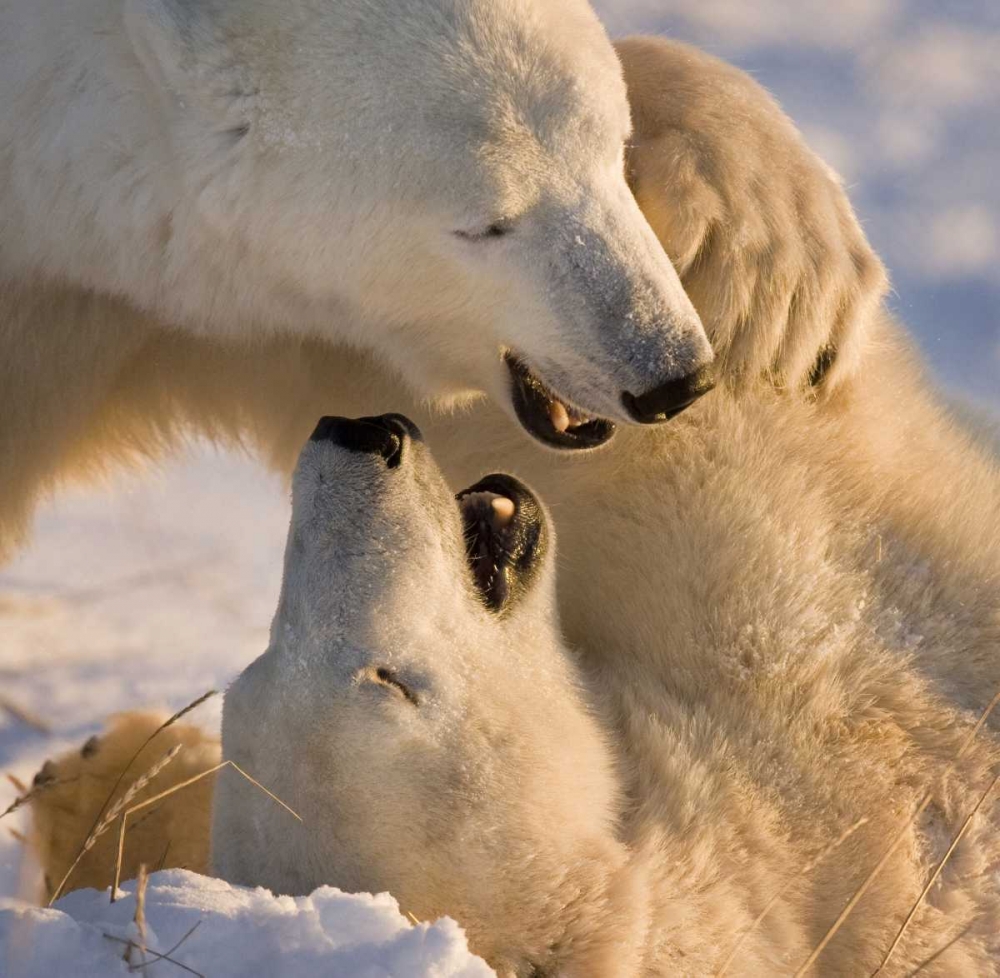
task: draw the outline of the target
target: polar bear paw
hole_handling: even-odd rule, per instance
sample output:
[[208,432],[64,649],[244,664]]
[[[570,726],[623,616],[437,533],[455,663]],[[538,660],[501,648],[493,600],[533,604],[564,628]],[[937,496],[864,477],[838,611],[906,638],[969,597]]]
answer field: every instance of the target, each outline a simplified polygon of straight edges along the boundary
[[859,366],[869,326],[888,287],[885,269],[866,239],[837,174],[807,147],[798,131],[769,94],[746,73],[696,49],[659,38],[629,38],[618,43],[633,112],[634,131],[627,158],[629,183],[644,213],[676,267],[715,348],[721,376],[733,388],[764,381],[783,389],[829,391],[849,378]]

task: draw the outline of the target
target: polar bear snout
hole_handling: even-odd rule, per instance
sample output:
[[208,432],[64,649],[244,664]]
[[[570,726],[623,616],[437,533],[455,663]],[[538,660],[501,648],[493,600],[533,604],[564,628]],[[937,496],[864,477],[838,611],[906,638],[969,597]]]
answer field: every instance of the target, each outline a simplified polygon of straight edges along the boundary
[[633,420],[641,424],[654,424],[666,422],[679,414],[701,397],[713,389],[715,385],[715,376],[712,367],[701,367],[688,375],[668,381],[642,395],[636,396],[628,392],[623,394],[622,401],[624,406]]
[[403,447],[408,439],[422,441],[422,435],[418,427],[405,416],[398,414],[387,414],[382,416],[353,419],[328,415],[320,419],[309,441],[328,441],[339,447],[361,453],[379,455],[384,459],[388,468],[397,468],[402,458]]

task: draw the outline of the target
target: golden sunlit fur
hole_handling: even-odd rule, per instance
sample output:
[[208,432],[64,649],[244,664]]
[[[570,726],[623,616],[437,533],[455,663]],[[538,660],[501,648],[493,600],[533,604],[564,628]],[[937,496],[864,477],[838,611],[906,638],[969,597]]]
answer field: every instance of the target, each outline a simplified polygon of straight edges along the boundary
[[660,38],[634,37],[616,44],[624,68],[635,129],[628,158],[628,175],[638,203],[673,262],[704,323],[727,380],[740,386],[765,378],[795,391],[812,375],[831,390],[855,374],[864,347],[867,324],[888,287],[884,268],[865,238],[837,176],[805,144],[800,134],[772,97],[745,72],[690,46]]
[[[129,804],[135,804],[212,767],[220,758],[220,742],[192,725],[177,722],[160,732],[129,766],[129,761],[168,715],[155,711],[131,711],[110,717],[106,730],[78,750],[72,750],[46,763],[35,779],[31,801],[32,819],[29,841],[43,869],[46,900],[58,886],[83,847],[102,810],[106,812],[139,777],[176,745],[183,749]],[[141,863],[151,871],[163,867],[180,867],[203,873],[207,871],[213,775],[134,815],[128,824],[121,879],[134,879]],[[65,885],[64,892],[86,887],[104,889],[110,886],[114,877],[118,837],[117,821],[85,854]]]
[[[674,256],[723,361],[743,377],[769,371],[784,343],[791,355],[774,372],[787,377],[810,369],[794,335],[797,321],[818,350],[833,344],[824,398],[738,383],[710,394],[664,428],[619,431],[610,446],[585,459],[540,452],[493,406],[443,420],[410,403],[396,381],[360,358],[338,391],[336,410],[347,415],[402,409],[417,419],[453,487],[493,469],[515,471],[549,504],[559,535],[559,602],[564,628],[612,721],[631,803],[623,813],[622,835],[642,865],[651,900],[644,974],[712,975],[768,900],[779,899],[730,966],[729,975],[794,974],[927,791],[933,800],[813,970],[814,975],[870,975],[1000,758],[995,717],[954,771],[949,769],[973,722],[1000,686],[1000,473],[989,439],[972,435],[933,388],[903,331],[878,304],[885,282],[838,186],[753,81],[678,45],[638,43],[622,49],[633,94],[679,76],[699,97],[718,81],[728,93],[704,131],[683,139],[672,121],[637,121],[638,134],[661,131],[664,172],[695,173],[690,199],[706,202],[701,218],[659,184],[657,157],[632,167],[633,187]],[[341,361],[320,344],[232,352],[161,337],[122,382],[128,397],[172,404],[180,383],[214,404],[229,436],[243,431],[286,471],[326,402],[321,381]],[[996,807],[987,804],[930,892],[886,974],[984,975],[997,973],[1000,903]],[[241,404],[213,402],[213,374],[223,369]],[[807,874],[804,867],[862,818],[869,821]],[[729,328],[760,339],[760,360],[727,338]],[[631,74],[632,64],[659,64],[663,75]],[[785,273],[771,264],[787,254],[799,270]],[[706,164],[676,162],[680,146]],[[735,99],[742,110],[729,122],[723,109]],[[721,268],[714,292],[701,274]],[[768,180],[774,160],[792,161]],[[738,135],[746,152],[724,148]],[[811,205],[829,221],[802,216]]]

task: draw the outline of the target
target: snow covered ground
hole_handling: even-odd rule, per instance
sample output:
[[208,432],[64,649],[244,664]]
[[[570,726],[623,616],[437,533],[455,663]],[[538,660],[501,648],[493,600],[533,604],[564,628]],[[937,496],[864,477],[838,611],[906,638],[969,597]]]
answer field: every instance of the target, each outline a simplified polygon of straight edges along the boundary
[[[994,178],[1000,155],[1000,5],[962,0],[845,0],[837,5],[815,0],[597,0],[614,33],[661,30],[696,42],[750,69],[776,93],[813,141],[845,175],[869,232],[894,273],[896,305],[915,330],[940,377],[955,390],[1000,410],[1000,183]],[[0,769],[29,780],[47,756],[82,743],[110,711],[145,706],[181,707],[209,688],[221,688],[263,649],[280,582],[281,553],[289,510],[285,487],[253,461],[194,445],[190,454],[159,471],[121,477],[99,489],[64,492],[41,510],[32,547],[0,572],[0,695],[51,726],[42,733],[0,707]],[[370,948],[371,974],[395,974],[392,955],[432,949],[441,975],[484,973],[463,954],[457,933],[444,923],[411,936],[387,903],[322,891],[294,903],[232,891],[165,872],[150,885],[151,922],[162,949],[177,940],[200,914],[206,921],[184,946],[184,962],[215,977],[236,973],[232,960],[205,949],[210,924],[266,957],[282,940],[277,929],[287,923],[290,958],[266,974],[318,973],[367,973],[334,967],[353,960],[351,946]],[[48,911],[0,924],[0,947],[29,927],[44,955],[72,948],[75,975],[116,973],[121,952],[101,936],[102,929],[123,933],[133,907],[128,900],[108,910],[105,899],[71,896],[66,904],[82,923]],[[33,892],[33,872],[7,827],[24,828],[26,812],[0,822],[0,897]],[[362,945],[346,945],[340,913],[363,931]],[[24,975],[59,974],[51,958],[37,958]],[[218,698],[194,716],[210,727],[218,722]],[[0,811],[16,793],[0,779]]]
[[[0,772],[9,771],[28,782],[45,758],[68,747],[79,746],[109,712],[151,705],[178,709],[208,689],[221,689],[266,647],[268,626],[278,599],[283,544],[290,508],[282,482],[251,461],[201,448],[164,471],[132,474],[105,488],[64,492],[40,513],[34,546],[0,572],[0,695],[52,725],[51,735],[38,732],[0,708]],[[17,893],[22,884],[19,844],[7,833],[7,825],[24,827],[25,811],[0,822],[0,895]],[[218,724],[219,699],[215,698],[191,716],[211,727]],[[14,788],[0,780],[0,812],[14,796]]]
[[[357,978],[487,978],[495,973],[468,951],[462,930],[451,920],[414,924],[402,916],[390,895],[350,895],[325,886],[309,896],[276,898],[266,891],[239,888],[181,870],[168,870],[151,876],[144,899],[146,960],[151,963],[140,972],[150,978],[188,973],[213,978],[246,978],[252,960],[255,974],[280,978],[314,978],[323,975]],[[90,890],[77,891],[62,899],[57,910],[0,906],[0,973],[7,978],[46,978],[71,974],[76,978],[106,978],[133,973],[124,959],[128,941],[140,940],[135,924],[135,882],[123,886],[127,893],[111,905],[106,894]],[[133,966],[143,960],[139,951],[131,949]],[[155,952],[165,953],[170,960],[155,961]]]

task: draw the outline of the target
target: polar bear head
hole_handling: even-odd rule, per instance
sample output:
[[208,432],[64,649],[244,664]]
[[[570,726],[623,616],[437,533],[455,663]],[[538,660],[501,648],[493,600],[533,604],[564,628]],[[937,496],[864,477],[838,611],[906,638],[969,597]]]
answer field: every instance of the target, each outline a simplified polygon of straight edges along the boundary
[[419,395],[447,403],[484,392],[501,401],[543,444],[562,449],[592,448],[610,438],[614,421],[649,423],[668,419],[709,388],[711,349],[695,310],[627,186],[622,161],[631,123],[621,68],[605,33],[585,0],[415,0],[403,4],[363,0],[128,0],[126,21],[159,132],[167,133],[176,198],[170,210],[171,261],[185,266],[169,280],[201,278],[206,294],[197,297],[198,309],[238,308],[244,320],[301,329],[373,350],[401,373]]
[[642,920],[641,886],[614,831],[618,792],[614,762],[558,630],[554,608],[552,531],[544,512],[529,490],[509,476],[490,476],[454,500],[414,426],[399,415],[360,420],[324,419],[303,451],[296,471],[282,591],[268,651],[247,669],[225,695],[223,753],[262,781],[301,815],[302,824],[239,778],[219,780],[213,824],[213,869],[231,881],[297,895],[326,884],[359,891],[390,891],[404,910],[424,919],[450,914],[465,927],[472,947],[505,975],[565,974],[603,976],[629,973],[633,921]]

